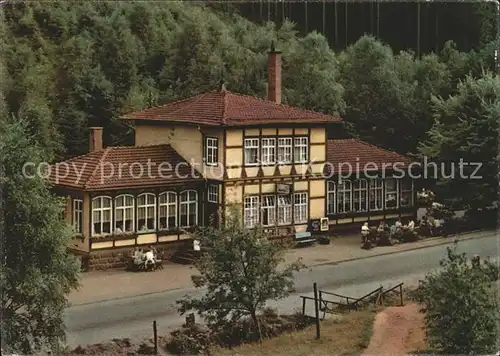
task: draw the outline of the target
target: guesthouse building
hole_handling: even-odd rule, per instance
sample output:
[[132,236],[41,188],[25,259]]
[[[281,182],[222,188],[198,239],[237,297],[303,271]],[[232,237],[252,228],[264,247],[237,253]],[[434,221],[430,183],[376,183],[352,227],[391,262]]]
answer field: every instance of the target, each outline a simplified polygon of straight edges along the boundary
[[[50,178],[56,192],[67,198],[66,217],[73,227],[75,235],[70,247],[77,253],[89,258],[91,268],[117,267],[122,263],[119,256],[138,246],[153,246],[166,252],[167,256],[191,239],[190,232],[197,226],[220,223],[218,212],[227,213],[230,206],[236,206],[241,212],[245,226],[249,228],[262,225],[271,237],[292,237],[295,233],[308,231],[327,233],[368,220],[375,224],[379,220],[414,215],[414,182],[406,177],[394,174],[405,170],[410,162],[408,158],[355,139],[345,137],[341,118],[287,105],[281,103],[281,53],[272,48],[268,57],[268,97],[264,99],[228,91],[223,85],[215,90],[182,100],[126,114],[121,118],[133,126],[135,131],[135,145],[124,147],[102,147],[102,128],[90,128],[89,153],[54,165],[51,172],[67,172],[63,175],[53,174]],[[322,222],[319,230],[315,222]],[[371,168],[364,167],[371,162]]]

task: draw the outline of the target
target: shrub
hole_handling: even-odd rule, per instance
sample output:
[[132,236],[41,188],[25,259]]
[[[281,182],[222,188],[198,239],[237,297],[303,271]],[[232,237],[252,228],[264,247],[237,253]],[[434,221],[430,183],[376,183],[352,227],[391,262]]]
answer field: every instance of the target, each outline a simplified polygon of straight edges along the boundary
[[414,242],[419,240],[419,236],[415,231],[405,230],[402,233],[402,235],[401,240],[404,242]]
[[170,353],[178,355],[191,355],[204,354],[208,352],[209,345],[211,344],[211,339],[208,331],[204,330],[197,325],[192,326],[192,327],[175,330],[171,333],[171,339],[166,343],[166,348]]
[[497,323],[499,319],[498,303],[492,285],[492,277],[495,273],[492,266],[476,268],[470,266],[465,254],[457,254],[456,245],[452,248],[448,248],[447,259],[441,261],[442,270],[427,275],[413,295],[423,306],[427,328],[429,345],[436,351],[441,351],[447,354],[490,354],[496,351]]

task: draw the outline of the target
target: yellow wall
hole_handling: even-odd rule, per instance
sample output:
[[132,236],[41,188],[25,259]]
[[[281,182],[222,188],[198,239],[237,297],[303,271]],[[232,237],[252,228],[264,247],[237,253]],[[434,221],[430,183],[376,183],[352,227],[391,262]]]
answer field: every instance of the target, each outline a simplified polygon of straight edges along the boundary
[[326,140],[326,130],[323,128],[311,128],[311,143],[324,143]]
[[169,125],[144,125],[140,124],[135,127],[135,146],[143,146],[163,144],[169,144],[189,163],[193,163],[197,171],[205,177],[211,179],[222,179],[222,167],[207,166],[203,164],[204,148],[203,139],[203,135],[214,137],[218,137],[219,151],[219,160],[222,164],[223,138],[223,131],[220,129],[207,129],[205,128],[199,129],[193,126]]
[[325,185],[324,180],[310,180],[309,184],[310,186],[310,197],[325,197]]

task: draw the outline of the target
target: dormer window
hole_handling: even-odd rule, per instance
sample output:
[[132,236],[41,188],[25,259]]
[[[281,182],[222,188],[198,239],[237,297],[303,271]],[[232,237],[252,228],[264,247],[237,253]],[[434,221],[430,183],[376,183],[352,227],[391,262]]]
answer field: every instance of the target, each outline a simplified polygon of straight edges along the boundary
[[217,165],[218,159],[218,139],[213,137],[206,137],[205,144],[205,156],[206,164],[209,165]]

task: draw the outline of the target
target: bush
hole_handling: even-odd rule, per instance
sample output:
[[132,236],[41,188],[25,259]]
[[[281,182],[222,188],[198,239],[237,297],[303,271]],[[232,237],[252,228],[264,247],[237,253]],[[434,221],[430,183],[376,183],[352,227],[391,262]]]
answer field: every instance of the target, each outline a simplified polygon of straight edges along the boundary
[[171,339],[166,343],[166,348],[170,353],[178,355],[191,355],[204,354],[208,352],[208,349],[211,343],[211,339],[208,331],[201,328],[197,325],[192,326],[192,327],[175,330],[171,333]]
[[[170,353],[178,355],[188,355],[205,354],[209,353],[209,348],[214,345],[222,347],[235,347],[242,344],[259,341],[260,336],[259,331],[250,317],[240,319],[238,322],[224,324],[217,330],[204,330],[200,326],[196,325],[190,328],[185,328],[173,331],[166,347]],[[259,324],[261,328],[261,334],[263,338],[269,338],[278,336],[283,333],[302,329],[314,323],[314,318],[302,315],[301,311],[290,315],[279,316],[273,308],[265,308],[259,316]]]
[[405,230],[403,230],[401,240],[404,242],[413,242],[418,241],[420,237],[419,236],[415,231]]
[[470,266],[465,254],[458,254],[455,248],[448,248],[447,260],[441,261],[442,270],[429,274],[420,284],[413,297],[422,304],[427,328],[429,345],[436,351],[440,351],[447,354],[491,354],[496,351],[497,333],[497,323],[499,319],[498,303],[495,294],[492,281],[498,273],[491,265],[483,266],[479,268]]
[[471,210],[467,211],[465,217],[466,225],[468,229],[473,230],[487,228],[495,228],[497,225],[498,214],[498,210],[491,208],[492,209]]
[[384,230],[385,231],[380,232],[378,236],[378,245],[383,246],[388,246],[392,245],[392,242],[390,238],[390,234],[389,232]]

